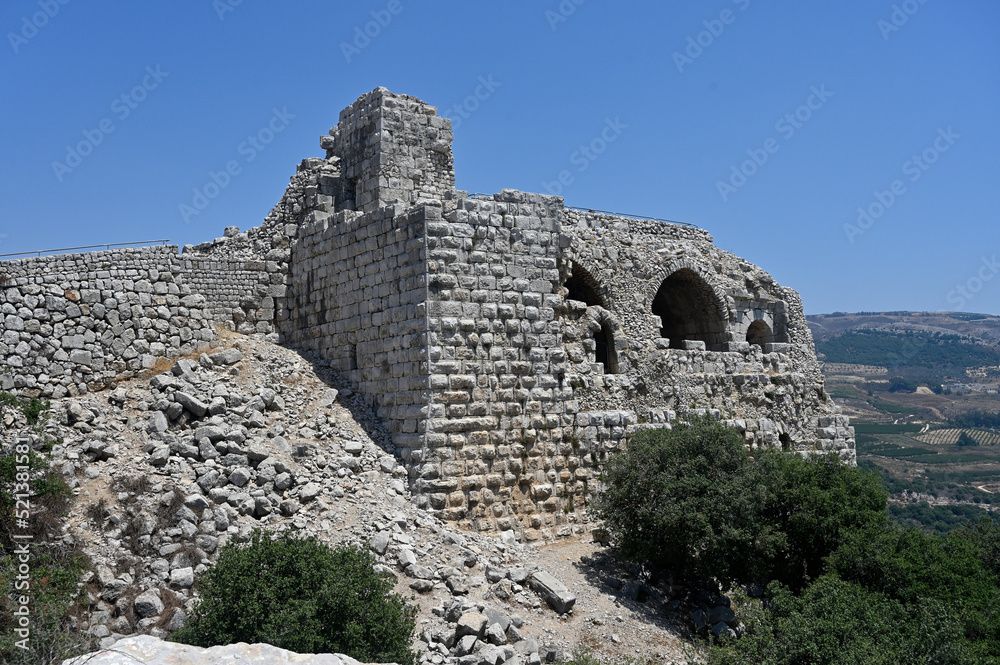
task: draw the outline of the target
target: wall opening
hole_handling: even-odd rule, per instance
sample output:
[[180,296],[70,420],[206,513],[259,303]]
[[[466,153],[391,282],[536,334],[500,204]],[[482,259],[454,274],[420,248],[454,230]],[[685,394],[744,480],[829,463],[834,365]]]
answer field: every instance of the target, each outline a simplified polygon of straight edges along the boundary
[[604,366],[604,374],[616,374],[618,371],[618,360],[612,331],[606,322],[602,323],[600,331],[594,334],[594,338],[596,345],[596,361]]
[[597,306],[606,307],[605,299],[600,294],[600,286],[589,272],[574,262],[572,266],[572,275],[567,280],[564,285],[568,292],[565,298],[582,302],[589,306]]
[[763,320],[756,320],[747,329],[746,341],[752,345],[757,345],[763,350],[765,344],[774,342],[774,337],[770,328]]
[[671,348],[683,348],[683,341],[704,341],[708,350],[719,350],[726,340],[725,336],[726,324],[722,317],[716,296],[710,285],[695,272],[685,268],[672,273],[661,284],[652,302],[652,313],[661,318],[661,336],[669,339]]

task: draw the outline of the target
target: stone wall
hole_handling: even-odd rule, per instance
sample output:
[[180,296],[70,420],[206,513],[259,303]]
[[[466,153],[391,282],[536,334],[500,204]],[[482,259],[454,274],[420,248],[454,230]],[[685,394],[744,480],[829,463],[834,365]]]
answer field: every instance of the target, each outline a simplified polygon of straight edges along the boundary
[[16,390],[28,396],[56,396],[75,395],[104,387],[109,380],[131,376],[144,369],[153,368],[159,358],[192,352],[215,338],[204,296],[194,294],[178,279],[180,269],[175,246],[141,248],[127,248],[98,252],[33,258],[0,262],[0,309],[3,326],[0,357],[10,373],[0,376],[4,390]]
[[195,292],[203,295],[214,320],[221,322],[232,322],[234,328],[241,333],[273,333],[275,329],[275,297],[285,296],[284,276],[275,265],[274,272],[267,271],[267,262],[259,259],[232,259],[186,254],[181,257],[180,264],[184,282]]
[[282,198],[260,226],[244,232],[230,226],[220,238],[175,252],[175,248],[152,248],[5,262],[6,281],[0,288],[4,328],[0,354],[12,372],[7,387],[48,395],[74,394],[155,365],[158,358],[187,352],[212,340],[212,325],[224,325],[313,351],[356,386],[391,431],[393,445],[408,471],[416,502],[468,528],[514,530],[529,540],[580,531],[604,461],[638,428],[669,424],[690,414],[710,412],[743,432],[749,446],[776,446],[803,454],[828,450],[854,460],[853,430],[827,395],[799,296],[753,264],[716,247],[709,232],[688,226],[565,208],[561,198],[508,190],[476,199],[454,189],[450,123],[422,101],[378,88],[342,111],[340,124],[319,142],[327,156],[302,160]]
[[302,226],[292,252],[288,319],[282,323],[283,339],[289,344],[317,350],[333,368],[348,377],[376,408],[379,416],[388,422],[396,446],[413,447],[418,445],[418,425],[426,415],[427,369],[425,306],[426,291],[424,226],[440,216],[440,208],[420,207],[409,209],[397,204],[362,214],[351,211],[314,214],[314,220]]
[[393,94],[384,88],[377,88],[341,112],[339,123],[321,145],[327,152],[328,159],[336,156],[340,161],[343,175],[337,198],[342,207],[368,213],[388,204],[399,203],[410,204],[422,199],[442,199],[454,189],[455,180],[451,147],[452,135],[450,120],[437,115],[435,108],[414,97]]

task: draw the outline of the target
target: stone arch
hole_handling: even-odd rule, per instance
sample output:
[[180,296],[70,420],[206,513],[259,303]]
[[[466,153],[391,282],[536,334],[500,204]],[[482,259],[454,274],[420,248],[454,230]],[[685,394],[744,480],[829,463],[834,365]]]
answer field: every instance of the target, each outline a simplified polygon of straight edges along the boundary
[[662,336],[669,339],[671,348],[683,348],[686,341],[703,341],[708,350],[722,350],[727,341],[726,329],[728,321],[727,310],[710,284],[700,274],[690,267],[683,267],[672,272],[662,281],[651,303],[652,313],[660,317],[661,324],[660,331]]
[[763,350],[766,344],[774,342],[774,335],[769,325],[762,318],[754,321],[747,327],[746,340],[749,344],[758,346]]
[[604,374],[617,374],[620,370],[616,341],[622,334],[621,325],[611,312],[600,306],[590,306],[587,310],[585,317],[585,325],[595,343],[594,357],[593,361],[602,365],[604,369]]
[[569,278],[565,281],[564,286],[568,292],[565,298],[582,302],[590,306],[598,306],[607,308],[607,299],[605,290],[589,271],[575,261],[571,261],[572,272]]

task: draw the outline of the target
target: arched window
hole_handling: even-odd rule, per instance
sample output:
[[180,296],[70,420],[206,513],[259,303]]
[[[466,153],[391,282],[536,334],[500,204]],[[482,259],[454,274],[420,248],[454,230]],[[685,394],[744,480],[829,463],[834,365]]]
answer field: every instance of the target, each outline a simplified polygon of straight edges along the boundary
[[774,337],[770,328],[763,320],[755,320],[747,329],[746,341],[752,345],[757,345],[763,350],[765,344],[774,342]]
[[594,338],[596,345],[596,362],[603,364],[605,374],[615,374],[618,370],[618,363],[613,334],[607,323],[603,322],[600,330],[595,334]]
[[725,331],[726,327],[714,291],[696,272],[685,268],[672,273],[661,284],[652,302],[652,313],[661,318],[661,335],[669,339],[671,348],[682,348],[683,341],[704,341],[708,350],[717,350],[726,342]]
[[574,262],[572,265],[573,268],[571,277],[565,282],[565,286],[568,290],[567,299],[583,302],[589,306],[597,306],[606,307],[605,299],[600,295],[600,288],[597,282],[588,271]]

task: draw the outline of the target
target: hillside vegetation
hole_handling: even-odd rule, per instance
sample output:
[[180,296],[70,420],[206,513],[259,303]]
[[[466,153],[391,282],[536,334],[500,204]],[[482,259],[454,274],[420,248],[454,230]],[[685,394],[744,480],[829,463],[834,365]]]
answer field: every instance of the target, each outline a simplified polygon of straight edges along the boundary
[[899,312],[865,312],[856,314],[838,313],[808,317],[818,354],[824,363],[828,391],[851,418],[855,429],[859,466],[877,471],[890,495],[890,513],[900,522],[938,532],[951,531],[985,517],[993,517],[993,505],[1000,505],[1000,397],[995,391],[1000,379],[1000,317],[980,314]]

